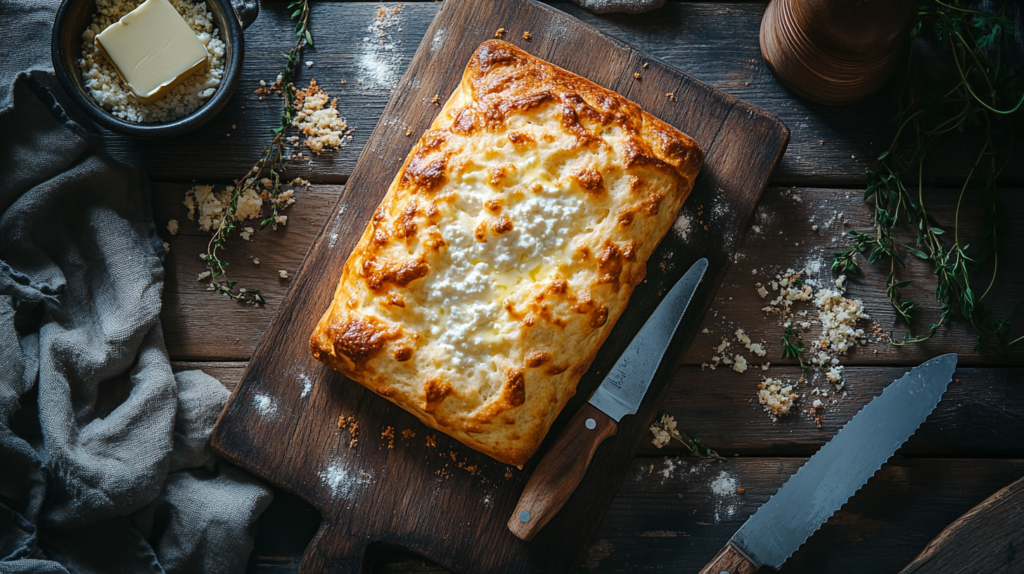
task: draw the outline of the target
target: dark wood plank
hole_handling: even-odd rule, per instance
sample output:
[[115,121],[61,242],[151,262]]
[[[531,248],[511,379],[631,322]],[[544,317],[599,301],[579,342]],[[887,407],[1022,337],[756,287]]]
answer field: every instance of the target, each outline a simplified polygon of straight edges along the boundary
[[[334,207],[343,188],[339,186],[321,185],[307,190],[296,186],[297,203],[287,210],[288,223],[274,231],[267,229],[254,234],[251,241],[244,241],[236,235],[230,239],[221,257],[229,262],[228,275],[242,286],[264,289],[269,303],[264,307],[241,304],[206,290],[208,282],[196,279],[207,268],[198,255],[205,252],[210,236],[189,220],[182,200],[190,185],[186,183],[153,184],[154,210],[158,230],[171,247],[165,258],[165,268],[162,322],[169,353],[175,360],[248,360],[293,279],[280,279],[279,270],[286,270],[293,278],[309,247]],[[172,218],[179,222],[179,233],[172,237],[165,227]],[[252,262],[259,258],[259,266]]]
[[[781,318],[761,311],[776,295],[761,299],[754,284],[764,284],[789,269],[813,271],[809,276],[828,286],[837,275],[830,270],[834,250],[846,249],[849,230],[873,231],[872,212],[858,190],[771,188],[763,196],[756,213],[736,251],[734,262],[704,323],[709,331],[691,345],[683,362],[698,365],[709,361],[723,336],[734,340],[730,351],[736,351],[735,330],[743,327],[752,340],[767,342],[767,360],[774,364],[797,364],[793,359],[783,360],[779,340],[783,333]],[[945,352],[960,352],[960,365],[1021,365],[1021,354],[975,353],[976,337],[974,329],[959,316],[929,342],[903,347],[874,343],[850,351],[842,362],[849,365],[864,364],[914,365]],[[881,331],[902,338],[908,326],[896,314],[887,297],[886,278],[893,266],[883,263],[869,265],[860,257],[862,273],[848,277],[846,298],[861,299],[871,320],[860,324],[870,334],[876,323]],[[930,323],[940,318],[934,292],[936,284],[930,262],[905,255],[907,268],[896,267],[896,277],[913,282],[903,293],[922,307],[915,315],[914,335],[925,334]],[[1024,282],[1024,269],[1003,257],[993,288],[984,300],[998,317],[1010,313],[1024,300],[1018,286]],[[952,228],[959,190],[927,189],[925,198],[930,212],[947,230]],[[969,243],[981,230],[969,224],[980,220],[969,197],[960,209],[961,241]],[[1004,195],[1010,230],[1024,225],[1024,196],[1015,192]],[[992,276],[991,267],[981,267],[973,276],[982,283],[978,290],[982,293]],[[1024,247],[1024,239],[1011,236],[1006,243],[1010,254]],[[802,335],[809,344],[817,338],[821,326],[814,325]],[[809,303],[801,303],[793,308],[808,310],[810,320],[818,316]],[[901,240],[913,245],[912,235],[902,232]],[[1015,333],[1024,335],[1024,324],[1017,323]],[[698,219],[691,210],[691,219]]]
[[[563,571],[576,561],[629,467],[632,452],[666,387],[672,365],[663,368],[638,415],[619,427],[618,437],[596,453],[591,469],[576,491],[578,495],[547,527],[562,535],[521,542],[503,528],[529,470],[515,472],[438,434],[437,447],[477,469],[478,475],[444,467],[436,451],[420,442],[383,449],[377,435],[385,428],[423,430],[411,416],[314,361],[309,356],[308,337],[320,313],[330,302],[347,253],[414,142],[386,122],[378,126],[339,201],[325,228],[352,229],[335,241],[323,233],[318,236],[213,434],[213,447],[226,458],[312,502],[324,515],[324,521],[304,560],[310,571],[357,570],[370,543],[378,542],[408,548],[461,571]],[[639,67],[650,58],[542,5],[523,2],[448,2],[426,34],[431,37],[443,29],[438,45],[424,44],[384,115],[398,114],[414,133],[421,133],[440,108],[428,104],[434,93],[446,97],[461,80],[462,70],[474,50],[505,22],[516,22],[537,32],[528,51],[619,92],[692,135],[704,149],[706,163],[690,200],[720,206],[724,212],[717,227],[694,235],[694,249],[675,258],[679,267],[650,269],[646,283],[636,290],[631,314],[619,321],[602,354],[580,386],[581,394],[565,412],[572,413],[657,304],[659,296],[695,259],[706,255],[711,262],[704,286],[699,289],[670,353],[679,354],[686,334],[692,332],[727,264],[734,243],[789,138],[785,128],[774,119],[653,60],[642,83],[617,71]],[[363,434],[353,449],[335,424],[340,415],[357,417]],[[670,91],[690,106],[680,107],[662,96]],[[681,240],[671,237],[658,249],[673,250]],[[460,540],[479,539],[479,545],[466,547]],[[417,514],[409,517],[408,508],[416,502]],[[311,384],[307,393],[300,383],[306,377]],[[436,502],[423,505],[424,496]]]
[[[697,572],[750,516],[807,460],[802,458],[738,458],[719,463],[660,457],[635,459],[629,475],[601,525],[579,571],[606,574],[644,572],[667,573]],[[907,565],[943,528],[990,495],[1024,475],[1024,459],[897,459],[884,466],[851,501],[836,513],[780,570],[781,574],[895,572]],[[256,553],[248,568],[250,573],[279,574],[298,572],[297,560],[305,546],[292,535],[297,529],[309,535],[315,522],[302,512],[291,515],[278,514],[274,522],[261,520]],[[438,574],[447,570],[408,553],[380,547],[380,559],[375,572],[393,574]],[[716,494],[711,486],[717,480],[720,487],[732,479],[744,494]],[[281,544],[280,536],[290,537],[293,545]],[[273,549],[273,555],[260,554],[259,548]]]
[[247,366],[246,362],[225,362],[203,361],[174,361],[171,363],[172,369],[175,373],[182,371],[193,370],[200,370],[209,375],[219,380],[228,390],[233,391],[237,386]]
[[[816,397],[810,393],[815,388],[827,388],[823,381],[800,383],[797,388],[802,397],[800,410],[774,422],[757,402],[757,385],[763,375],[795,381],[805,376],[798,367],[772,367],[769,372],[744,373],[703,370],[698,367],[684,366],[674,376],[672,388],[661,407],[666,413],[674,416],[681,430],[699,438],[723,455],[788,456],[809,456],[829,440],[865,405],[895,379],[910,369],[895,367],[849,367],[846,372],[846,394],[823,399],[819,428],[807,408]],[[907,456],[1024,457],[1024,370],[959,368],[937,408],[899,452]],[[677,443],[660,450],[653,448],[649,433],[640,446],[642,455],[682,453]]]
[[[775,423],[755,400],[760,374],[794,380],[804,375],[797,367],[785,366],[749,376],[731,372],[703,370],[692,366],[683,366],[675,374],[661,409],[676,418],[681,430],[698,437],[724,456],[809,456],[832,437],[853,416],[888,384],[908,370],[900,367],[851,367],[847,372],[847,396],[825,401],[819,427],[804,409]],[[1024,370],[999,368],[960,368],[943,399],[929,418],[900,451],[903,456],[1001,457],[1024,458]],[[244,362],[173,362],[174,370],[199,369],[215,377],[232,390],[238,385],[246,366]],[[681,456],[685,451],[676,441],[659,450],[651,444],[649,434],[640,439],[639,456]],[[798,386],[802,393],[810,392],[812,384]]]
[[[225,256],[234,263],[228,271],[244,284],[258,286],[266,290],[268,304],[264,309],[240,305],[205,291],[205,285],[193,279],[205,268],[196,255],[203,252],[207,239],[187,218],[181,202],[188,183],[158,183],[153,186],[155,211],[159,229],[170,243],[162,318],[170,354],[176,360],[248,360],[291,282],[278,280],[277,269],[295,271],[344,187],[319,185],[298,193],[299,202],[289,209],[289,224],[276,232],[258,232],[250,244],[234,237]],[[802,188],[771,188],[765,192],[738,246],[735,260],[726,274],[716,298],[683,362],[694,366],[709,361],[722,336],[733,338],[736,328],[744,328],[753,339],[767,342],[767,361],[777,365],[795,363],[792,359],[782,360],[779,342],[783,330],[777,317],[766,318],[761,309],[768,301],[759,297],[754,286],[787,269],[819,265],[821,277],[827,277],[833,251],[844,246],[848,229],[869,230],[871,213],[857,190]],[[973,329],[959,318],[928,344],[900,348],[877,343],[849,352],[845,365],[913,365],[945,352],[959,352],[961,366],[1022,365],[1023,357],[973,353],[975,338]],[[864,275],[850,278],[848,296],[863,300],[868,314],[885,330],[901,336],[905,329],[887,300],[885,285],[886,266],[864,266]],[[937,318],[931,267],[916,258],[908,258],[908,268],[899,275],[915,283],[906,292],[922,306],[915,333]],[[1022,301],[1018,286],[1024,282],[1024,268],[1004,263],[989,299],[997,312],[1007,312]],[[928,189],[928,200],[940,222],[947,223],[955,209],[952,190]],[[1006,196],[1011,229],[1024,225],[1024,194],[1014,190]],[[681,250],[661,249],[651,265],[681,266],[673,255]],[[683,211],[695,229],[703,219],[695,214],[701,204],[689,201]],[[178,218],[182,230],[173,238],[164,229],[167,219]],[[1007,244],[1010,254],[1024,249],[1024,239],[1013,234]],[[259,268],[250,264],[249,255],[262,259]],[[975,219],[967,209],[961,215],[963,222]],[[816,325],[806,334],[809,342],[817,331]],[[1016,331],[1024,333],[1024,323]]]
[[[823,106],[802,101],[775,80],[761,58],[757,37],[765,3],[680,3],[670,3],[652,14],[595,16],[569,3],[556,3],[557,7],[742,100],[775,113],[793,131],[793,139],[773,181],[793,185],[858,185],[864,181],[864,171],[887,145],[892,132],[893,93],[890,88],[864,102],[842,107]],[[429,2],[405,4],[400,15],[401,24],[388,31],[395,50],[386,51],[376,44],[363,42],[379,5],[372,2],[320,2],[313,5],[312,28],[317,47],[306,50],[303,59],[314,62],[312,68],[301,67],[299,82],[315,78],[331,94],[338,97],[338,108],[356,130],[348,149],[314,158],[312,162],[293,169],[293,174],[324,183],[345,182],[395,87],[441,4]],[[256,23],[246,32],[245,68],[236,93],[224,111],[200,131],[170,140],[144,142],[105,133],[111,155],[143,166],[154,180],[191,180],[225,181],[243,176],[269,138],[269,130],[277,125],[280,108],[277,99],[259,100],[254,93],[262,79],[272,83],[282,65],[281,52],[289,47],[290,28],[284,2],[265,2]],[[966,171],[965,142],[959,134],[942,147],[931,172],[938,184],[956,184]],[[1019,158],[1008,165],[1002,176],[1006,183],[1024,183],[1024,160]],[[522,23],[508,22],[509,36],[522,36]],[[628,78],[636,70],[620,68],[609,71]],[[404,131],[405,125],[391,124],[390,129]]]

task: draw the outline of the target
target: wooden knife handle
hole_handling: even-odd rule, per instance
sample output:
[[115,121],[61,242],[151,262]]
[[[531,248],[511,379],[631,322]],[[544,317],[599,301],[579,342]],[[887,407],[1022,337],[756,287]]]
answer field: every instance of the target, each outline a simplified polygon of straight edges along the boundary
[[554,517],[569,498],[583,477],[598,446],[607,438],[617,433],[617,422],[588,403],[579,410],[541,460],[531,476],[507,525],[513,534],[527,542]]
[[758,570],[758,567],[752,562],[730,541],[712,560],[712,561],[701,570],[700,574],[752,574]]

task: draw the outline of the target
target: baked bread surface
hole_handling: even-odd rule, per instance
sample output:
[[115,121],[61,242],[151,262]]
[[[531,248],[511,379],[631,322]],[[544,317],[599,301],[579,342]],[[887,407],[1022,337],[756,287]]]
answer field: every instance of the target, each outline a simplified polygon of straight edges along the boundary
[[521,466],[534,453],[628,303],[634,285],[643,278],[646,261],[674,221],[702,165],[703,153],[693,139],[646,113],[620,95],[530,55],[506,42],[494,40],[483,43],[469,62],[460,85],[407,158],[346,263],[332,303],[311,335],[312,356],[414,414],[425,424],[503,462]]

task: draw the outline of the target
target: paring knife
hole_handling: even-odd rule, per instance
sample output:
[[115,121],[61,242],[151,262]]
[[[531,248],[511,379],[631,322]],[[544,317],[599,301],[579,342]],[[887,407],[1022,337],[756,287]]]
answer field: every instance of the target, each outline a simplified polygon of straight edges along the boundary
[[517,537],[528,541],[560,510],[580,482],[598,446],[607,438],[617,433],[617,423],[624,415],[635,414],[659,366],[691,299],[708,266],[708,260],[703,258],[696,262],[668,293],[615,364],[588,402],[579,410],[541,460],[531,476],[508,523],[508,527]]
[[859,412],[826,444],[816,453],[752,516],[703,570],[700,574],[752,574],[764,564],[778,569],[824,522],[864,485],[914,432],[933,410],[948,386],[956,367],[957,354],[946,354],[927,361],[893,382]]

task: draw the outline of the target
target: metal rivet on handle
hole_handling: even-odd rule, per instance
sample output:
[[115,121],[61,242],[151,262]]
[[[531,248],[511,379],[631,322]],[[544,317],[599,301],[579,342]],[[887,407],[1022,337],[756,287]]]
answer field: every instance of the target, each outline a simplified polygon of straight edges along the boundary
[[591,418],[588,418],[585,422],[585,424],[586,428],[592,430],[596,428],[596,423],[595,419]]
[[519,517],[521,522],[525,523],[529,521],[531,517],[529,512],[524,510],[519,513]]

